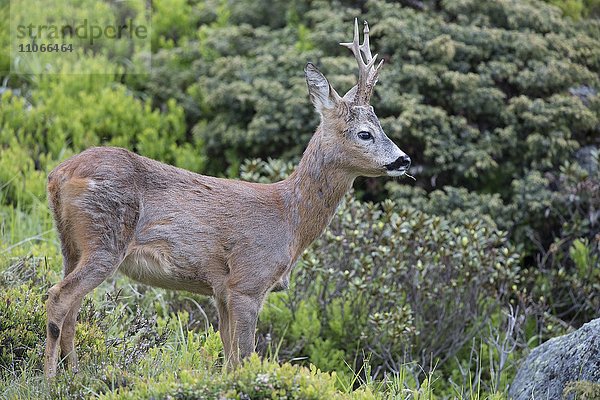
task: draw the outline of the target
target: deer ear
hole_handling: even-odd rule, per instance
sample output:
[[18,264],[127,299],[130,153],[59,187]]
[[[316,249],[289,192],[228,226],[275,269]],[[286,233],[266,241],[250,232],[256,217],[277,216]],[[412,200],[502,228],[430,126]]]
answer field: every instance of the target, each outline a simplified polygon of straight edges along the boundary
[[321,113],[327,109],[333,109],[337,105],[341,98],[329,83],[325,77],[312,63],[308,63],[304,69],[307,82],[310,98],[317,111]]
[[356,94],[358,87],[358,85],[354,85],[343,97],[343,99],[351,103],[354,102]]

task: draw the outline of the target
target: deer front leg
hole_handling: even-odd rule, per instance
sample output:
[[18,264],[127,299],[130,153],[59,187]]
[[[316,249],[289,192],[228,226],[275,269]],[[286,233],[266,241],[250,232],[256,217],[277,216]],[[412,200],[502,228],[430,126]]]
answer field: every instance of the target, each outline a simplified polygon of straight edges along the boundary
[[229,297],[228,305],[230,321],[231,338],[229,359],[232,366],[239,364],[240,360],[250,355],[255,349],[255,333],[258,316],[264,296],[251,296],[240,293],[232,292]]
[[226,366],[230,365],[231,349],[231,333],[229,328],[230,324],[230,318],[226,300],[216,296],[215,301],[218,313],[218,328],[219,332],[223,345],[224,361],[224,365]]

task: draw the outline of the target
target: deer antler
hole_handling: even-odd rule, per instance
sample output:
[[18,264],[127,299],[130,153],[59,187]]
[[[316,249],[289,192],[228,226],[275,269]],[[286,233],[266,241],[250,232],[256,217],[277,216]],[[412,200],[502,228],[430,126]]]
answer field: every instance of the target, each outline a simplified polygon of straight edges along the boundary
[[[372,56],[369,41],[369,29],[367,21],[364,21],[364,37],[362,46],[359,43],[359,31],[357,19],[355,17],[354,37],[352,42],[339,44],[349,48],[353,53],[357,61],[359,72],[357,87],[353,104],[368,104],[381,67],[383,64],[383,58],[375,68],[374,65],[378,55]],[[363,54],[365,59],[363,61]]]

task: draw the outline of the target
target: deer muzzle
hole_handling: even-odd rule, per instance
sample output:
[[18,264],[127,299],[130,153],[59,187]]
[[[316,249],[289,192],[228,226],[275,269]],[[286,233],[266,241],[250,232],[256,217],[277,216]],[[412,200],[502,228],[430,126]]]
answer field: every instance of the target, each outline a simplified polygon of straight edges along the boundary
[[397,171],[400,172],[405,172],[409,168],[411,164],[411,160],[410,157],[405,154],[400,156],[393,162],[385,165],[385,167],[388,171],[393,172]]

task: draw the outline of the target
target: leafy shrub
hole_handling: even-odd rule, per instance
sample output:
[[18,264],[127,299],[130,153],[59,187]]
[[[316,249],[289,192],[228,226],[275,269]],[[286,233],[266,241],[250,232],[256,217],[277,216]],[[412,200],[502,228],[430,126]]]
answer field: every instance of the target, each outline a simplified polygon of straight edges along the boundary
[[[0,53],[0,76],[5,77],[10,69],[10,24],[3,24],[0,27],[0,49],[3,49]],[[5,21],[10,19],[10,3],[3,3],[0,7],[0,15]]]
[[576,20],[577,20],[583,17],[596,17],[600,16],[600,2],[597,0],[543,0],[560,8],[563,14]]
[[[430,357],[446,359],[451,356],[478,331],[477,321],[487,319],[505,299],[511,285],[518,282],[518,257],[510,247],[504,234],[496,231],[494,227],[477,220],[466,221],[427,215],[415,210],[399,208],[399,204],[387,200],[380,207],[352,202],[338,216],[323,239],[318,242],[313,257],[307,256],[297,277],[296,287],[299,293],[318,293],[319,304],[325,304],[320,314],[325,337],[330,336],[342,349],[344,343],[355,343],[358,337],[366,348],[381,355],[381,359],[391,370],[408,346],[408,352],[424,366]],[[323,286],[311,287],[325,273]],[[354,317],[340,319],[335,313]],[[332,329],[335,323],[342,324],[338,329]],[[339,297],[344,308],[334,300]]]
[[[42,76],[28,98],[10,90],[3,92],[1,100],[3,106],[0,111],[0,160],[0,186],[6,186],[4,201],[10,204],[30,205],[34,198],[43,199],[45,195],[45,177],[56,164],[67,156],[91,146],[103,144],[129,148],[141,154],[194,170],[202,169],[203,160],[197,153],[200,142],[192,143],[186,141],[183,111],[174,101],[169,101],[164,113],[152,109],[150,105],[132,96],[125,86],[113,83],[114,75],[86,75],[83,79],[78,75],[65,74]],[[91,59],[83,62],[78,68],[104,68],[101,60]]]
[[574,395],[574,398],[578,398],[584,400],[596,400],[600,399],[600,384],[592,382],[586,381],[578,381],[574,382],[569,382],[565,387],[563,391],[563,396],[566,398],[571,395]]
[[0,298],[0,370],[12,369],[17,370],[40,350],[40,345],[44,339],[46,330],[45,309],[41,294],[31,290],[25,285],[3,289]]
[[597,315],[599,308],[596,285],[594,279],[599,251],[598,246],[599,225],[597,216],[600,208],[598,201],[599,180],[598,153],[594,147],[587,147],[580,150],[575,161],[564,163],[559,170],[544,173],[534,170],[520,179],[514,179],[512,187],[512,201],[507,204],[497,195],[473,193],[461,188],[447,187],[427,193],[423,190],[392,183],[386,185],[391,195],[396,201],[410,205],[429,214],[448,216],[460,221],[479,219],[510,233],[511,242],[517,244],[527,263],[533,263],[536,267],[528,269],[521,281],[523,293],[533,307],[529,310],[545,325],[556,325],[556,321],[547,320],[549,315],[560,317],[568,323],[577,326]]
[[[340,398],[346,397],[337,391],[335,373],[331,375],[321,372],[315,367],[307,368],[286,364],[280,367],[277,363],[261,362],[257,356],[252,356],[243,368],[235,372],[229,388],[223,391],[226,398],[235,397],[251,399],[276,398],[303,399]],[[368,399],[373,396],[361,396],[357,393],[351,397]]]
[[514,205],[505,203],[498,194],[482,194],[475,192],[471,192],[464,188],[446,186],[441,189],[437,189],[428,193],[421,188],[399,184],[395,182],[390,182],[385,185],[392,199],[401,204],[407,204],[430,215],[449,216],[456,221],[468,221],[478,219],[483,219],[491,226],[497,225],[500,229],[507,231],[513,228]]
[[172,377],[163,376],[159,381],[152,382],[135,388],[123,388],[117,392],[108,393],[100,398],[105,399],[138,399],[169,398],[186,400],[209,398],[246,399],[320,399],[324,398],[339,399],[375,399],[374,395],[368,390],[362,389],[346,395],[337,390],[335,373],[330,374],[322,372],[313,366],[309,368],[288,364],[280,365],[274,362],[264,361],[254,354],[242,366],[232,373],[211,375],[206,371],[192,371],[188,370],[180,371],[179,381],[175,381]]
[[560,18],[560,13],[556,8],[537,2],[520,2],[515,0],[509,1],[496,0],[482,3],[474,0],[462,0],[458,1],[444,1],[444,9],[451,16],[457,18],[461,16],[466,20],[477,20],[482,17],[481,22],[497,27],[514,30],[523,30],[528,29],[534,32],[542,33],[555,32],[564,29],[565,25],[565,21]]
[[[510,193],[504,189],[515,173],[531,168],[556,168],[583,143],[588,143],[598,123],[593,103],[597,97],[593,94],[591,102],[565,93],[568,89],[584,85],[598,87],[596,60],[599,42],[592,44],[577,32],[568,31],[562,20],[550,17],[548,28],[554,25],[552,35],[544,36],[518,30],[534,22],[533,14],[543,19],[555,14],[532,9],[528,3],[459,1],[442,3],[442,14],[448,21],[387,3],[375,2],[370,11],[378,21],[378,47],[394,55],[390,61],[392,67],[382,73],[380,106],[386,113],[384,127],[416,161],[419,177],[435,179],[433,186],[449,184],[496,191],[505,196]],[[430,60],[431,49],[436,40],[442,43],[452,43],[454,55],[443,63]],[[527,9],[528,19],[517,24],[520,28],[511,27],[513,17],[517,22],[521,18],[519,8]],[[583,54],[574,62],[561,60],[568,53]],[[490,22],[492,27],[485,24],[465,25],[468,18]],[[402,96],[395,95],[401,91],[409,94]],[[580,38],[585,45],[575,44]],[[530,123],[524,127],[523,117]],[[485,18],[498,18],[491,22]]]
[[152,46],[154,50],[160,47],[173,46],[180,41],[191,38],[195,31],[198,15],[201,11],[197,7],[193,7],[187,0],[159,0],[152,3],[153,8],[152,19]]
[[551,314],[555,315],[572,324],[578,326],[596,316],[600,310],[600,302],[597,282],[598,268],[600,256],[600,225],[598,219],[600,204],[597,194],[600,188],[600,175],[598,167],[598,154],[596,150],[589,173],[576,163],[567,163],[556,173],[548,173],[541,182],[545,183],[537,193],[532,193],[532,197],[540,205],[536,211],[534,219],[528,221],[531,228],[528,232],[534,242],[543,246],[542,257],[537,261],[538,269],[531,269],[530,288],[533,298],[551,310]]

